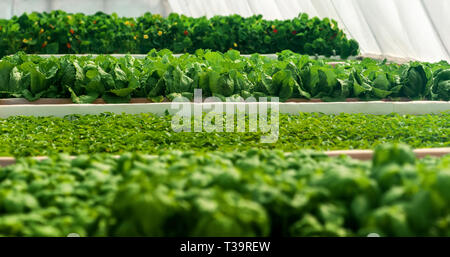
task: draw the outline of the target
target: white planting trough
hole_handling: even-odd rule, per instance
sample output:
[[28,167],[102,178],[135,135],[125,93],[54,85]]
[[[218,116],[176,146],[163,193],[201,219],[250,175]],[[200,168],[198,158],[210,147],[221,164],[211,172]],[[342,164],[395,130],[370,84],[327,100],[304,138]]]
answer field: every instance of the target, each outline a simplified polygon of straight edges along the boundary
[[[159,115],[164,115],[165,113],[174,114],[178,113],[182,105],[186,108],[190,108],[192,114],[195,108],[201,108],[201,111],[207,113],[211,111],[218,112],[223,112],[228,109],[241,110],[249,111],[252,108],[258,110],[263,107],[264,103],[247,103],[237,102],[224,103],[220,102],[205,104],[207,103],[178,103],[178,105],[168,102],[160,103],[140,103],[118,104],[26,104],[0,105],[0,118],[6,118],[19,115],[28,116],[50,116],[61,117],[72,114],[99,114],[107,112],[119,114],[124,113],[128,114],[151,113]],[[353,113],[360,113],[380,115],[384,115],[393,113],[417,115],[434,114],[450,111],[450,101],[422,101],[400,102],[393,102],[373,101],[371,102],[326,102],[274,103],[267,103],[266,106],[282,113],[295,115],[301,113],[310,113],[314,112],[328,114]]]

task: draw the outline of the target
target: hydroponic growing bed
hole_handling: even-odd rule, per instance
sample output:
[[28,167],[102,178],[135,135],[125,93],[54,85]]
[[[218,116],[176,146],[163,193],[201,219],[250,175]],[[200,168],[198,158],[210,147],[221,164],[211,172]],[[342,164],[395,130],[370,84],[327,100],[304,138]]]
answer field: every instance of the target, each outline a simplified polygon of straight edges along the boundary
[[[448,156],[441,159],[428,158],[418,162],[408,148],[379,147],[372,162],[355,161],[348,158],[330,158],[320,153],[308,151],[296,151],[292,153],[270,150],[260,150],[200,153],[186,152],[166,152],[157,157],[137,154],[125,154],[117,158],[100,154],[88,156],[82,155],[74,159],[61,155],[40,162],[30,159],[22,160],[17,164],[0,169],[2,185],[0,192],[6,193],[4,209],[5,214],[0,217],[0,227],[2,234],[18,236],[57,236],[74,233],[84,236],[342,236],[364,235],[374,231],[381,235],[402,236],[448,236],[446,208],[435,201],[448,201],[449,175],[440,171],[448,167]],[[419,193],[408,193],[411,184],[419,186],[423,191]],[[13,178],[20,188],[6,182]],[[430,205],[439,210],[435,212],[427,211]],[[396,215],[401,215],[408,220],[399,221]],[[431,176],[437,178],[430,183]]]
[[367,59],[360,61],[348,61],[331,65],[322,60],[316,60],[288,51],[281,52],[276,60],[255,54],[250,57],[244,57],[234,50],[222,53],[198,49],[194,55],[187,54],[177,57],[167,50],[150,52],[146,58],[140,60],[128,55],[120,58],[104,55],[95,57],[87,56],[66,56],[59,58],[46,58],[20,53],[16,55],[2,58],[0,65],[3,75],[0,79],[1,98],[16,97],[23,97],[32,102],[40,98],[71,98],[74,103],[91,103],[100,98],[109,103],[125,103],[136,97],[145,97],[159,103],[167,97],[170,101],[177,97],[194,98],[194,89],[201,89],[201,97],[214,96],[224,101],[227,96],[234,102],[240,97],[245,98],[278,97],[282,102],[293,98],[308,99],[322,99],[326,101],[341,101],[347,98],[357,98],[363,100],[397,99],[402,98],[414,99],[441,100],[448,101],[450,94],[447,86],[450,80],[450,66],[446,61],[435,64],[414,62],[400,65]]
[[[261,145],[260,138],[271,131],[262,131],[233,133],[229,130],[209,132],[204,128],[199,132],[194,133],[193,122],[191,132],[177,132],[172,129],[172,115],[159,116],[152,114],[133,114],[71,115],[63,118],[53,117],[36,117],[14,116],[0,120],[0,145],[0,156],[38,156],[64,152],[72,155],[105,152],[116,154],[139,151],[148,154],[153,154],[169,149],[177,150],[220,151],[257,148],[266,149],[279,149],[287,152],[304,149],[326,150],[360,149],[372,149],[376,146],[387,142],[406,143],[415,148],[450,147],[450,112],[431,115],[407,115],[391,114],[387,115],[355,114],[328,115],[313,113],[302,113],[298,115],[279,114],[278,141]],[[231,131],[237,131],[238,124],[236,122]],[[245,121],[249,127],[248,115]],[[226,125],[226,116],[222,122]]]

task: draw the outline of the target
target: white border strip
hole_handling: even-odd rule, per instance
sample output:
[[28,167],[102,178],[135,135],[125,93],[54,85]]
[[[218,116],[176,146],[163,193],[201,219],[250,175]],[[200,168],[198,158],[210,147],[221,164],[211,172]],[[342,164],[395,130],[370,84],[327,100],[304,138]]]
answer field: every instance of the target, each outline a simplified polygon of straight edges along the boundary
[[[450,101],[424,101],[402,102],[390,102],[374,101],[372,102],[348,102],[326,103],[279,103],[279,109],[280,113],[289,114],[309,113],[316,112],[327,114],[354,113],[362,113],[380,115],[384,115],[393,113],[404,114],[418,115],[438,113],[450,111]],[[19,115],[28,116],[50,116],[61,117],[72,114],[99,114],[109,112],[118,114],[125,113],[129,114],[152,113],[159,115],[163,115],[167,112],[174,114],[178,112],[178,109],[171,109],[171,103],[163,103],[123,104],[60,104],[56,105],[46,104],[34,105],[30,104],[24,105],[8,105],[0,106],[0,118],[6,118]],[[259,103],[212,103],[212,109],[203,109],[203,112],[208,112],[208,110],[215,109],[215,105],[222,105],[222,109],[226,111],[226,105],[234,105],[234,109],[238,106],[245,105],[246,110],[255,105],[258,107]],[[190,105],[192,112],[195,105],[205,105],[202,103],[178,103]]]
[[[39,56],[44,58],[55,57],[59,58],[67,55],[72,56],[82,57],[83,56],[91,56],[95,58],[96,57],[100,55],[106,55],[118,58],[122,58],[126,56],[128,54],[41,54],[37,56]],[[131,54],[129,55],[137,59],[143,59],[149,55],[146,54]],[[275,54],[260,54],[260,56],[269,57],[267,58],[276,59],[279,57]],[[175,57],[179,57],[185,54],[171,54]],[[243,55],[243,54],[240,56],[249,58],[252,55]],[[312,59],[316,58],[315,56],[311,56]],[[335,57],[338,58],[338,56]]]
[[[320,60],[321,59],[326,59],[334,61],[356,60],[360,60],[366,58],[375,59],[381,61],[386,59],[390,62],[399,63],[399,64],[406,63],[413,61],[417,61],[417,60],[410,58],[397,57],[384,55],[374,54],[365,54],[357,56],[351,56],[344,60],[339,56],[332,56],[328,57],[321,55],[309,56],[310,59]],[[52,56],[59,58],[66,55],[83,56],[87,56],[91,55],[91,56],[95,57],[99,55],[109,55],[114,57],[119,58],[126,56],[126,54],[36,54],[39,56],[44,58],[48,58]],[[268,57],[276,60],[278,58],[277,54],[274,53],[270,54],[260,54],[258,55]],[[145,58],[148,54],[129,54],[133,57],[137,59],[141,59]],[[241,56],[249,58],[250,54],[241,54]],[[184,54],[172,54],[173,56],[178,57]]]
[[[100,55],[108,55],[113,57],[120,58],[124,57],[128,54],[39,54],[37,55],[44,58],[48,58],[53,56],[59,58],[63,56],[69,55],[78,56],[76,57],[89,56],[96,57]],[[309,56],[310,59],[318,60],[320,59],[324,59],[336,61],[345,61],[339,56],[332,56],[328,57],[320,55],[316,55],[318,56]],[[131,54],[129,55],[137,59],[143,59],[147,56],[149,55],[146,54]],[[276,54],[259,54],[260,56],[267,57],[273,59],[278,59],[278,55]],[[357,60],[364,57],[360,57],[352,56],[345,59],[348,60]],[[249,58],[252,55],[248,54],[241,54],[240,56]],[[175,57],[179,57],[185,54],[171,54]]]

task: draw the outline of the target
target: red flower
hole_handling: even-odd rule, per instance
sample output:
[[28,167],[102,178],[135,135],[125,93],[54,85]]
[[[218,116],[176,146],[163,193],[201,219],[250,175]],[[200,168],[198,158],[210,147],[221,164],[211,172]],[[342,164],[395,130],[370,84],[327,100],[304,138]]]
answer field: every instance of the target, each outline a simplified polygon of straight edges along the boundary
[[186,37],[188,35],[188,31],[186,30],[185,29],[183,33]]
[[95,20],[94,19],[93,24],[96,24],[98,22]]
[[69,43],[66,44],[67,48],[71,49],[69,48],[71,48],[71,44]]
[[293,30],[295,31],[292,31],[292,34],[295,35],[297,34],[297,31]]
[[42,48],[45,48],[47,44],[47,42],[45,42],[42,44]]
[[334,33],[330,38],[330,40],[334,40],[336,38],[337,34],[338,33]]
[[278,30],[276,29],[273,30],[274,33],[278,33]]
[[72,28],[68,31],[73,35],[75,33],[73,29]]

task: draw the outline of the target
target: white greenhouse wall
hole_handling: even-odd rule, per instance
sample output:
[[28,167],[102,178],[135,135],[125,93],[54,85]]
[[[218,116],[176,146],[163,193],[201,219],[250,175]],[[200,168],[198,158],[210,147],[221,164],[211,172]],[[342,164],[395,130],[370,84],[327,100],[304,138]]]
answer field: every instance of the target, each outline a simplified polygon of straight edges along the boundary
[[360,44],[362,54],[369,54],[393,56],[428,61],[450,60],[450,0],[135,0],[131,1],[123,0],[0,0],[0,18],[9,18],[13,15],[19,15],[24,12],[39,11],[49,11],[53,9],[60,9],[71,12],[82,12],[90,14],[100,11],[108,13],[116,12],[121,16],[138,16],[146,12],[158,13],[165,15],[174,12],[196,17],[203,16],[238,14],[245,16],[256,14],[261,14],[267,19],[282,19],[293,18],[301,12],[307,13],[311,16],[328,17],[335,19],[351,38],[355,38]]

